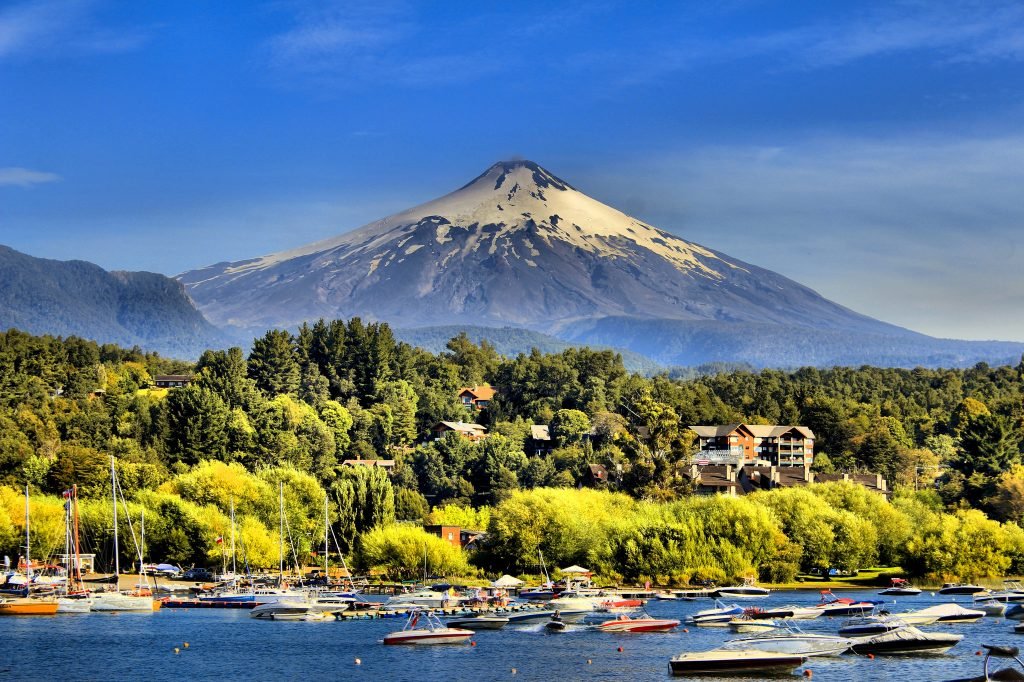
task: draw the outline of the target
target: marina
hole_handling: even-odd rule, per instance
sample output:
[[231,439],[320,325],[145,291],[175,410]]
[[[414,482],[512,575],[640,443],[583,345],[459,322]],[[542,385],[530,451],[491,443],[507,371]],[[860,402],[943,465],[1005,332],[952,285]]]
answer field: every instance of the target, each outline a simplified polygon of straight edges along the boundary
[[[676,627],[673,631],[648,634],[603,632],[588,622],[569,623],[557,634],[544,627],[553,611],[532,606],[512,613],[535,616],[535,620],[511,621],[499,630],[480,628],[464,644],[418,647],[382,647],[384,636],[400,630],[408,614],[391,613],[378,608],[342,612],[337,620],[311,619],[266,621],[251,618],[245,609],[177,608],[170,601],[157,613],[99,613],[0,619],[0,635],[5,639],[6,661],[0,666],[6,679],[38,679],[38,672],[51,666],[74,666],[83,671],[102,671],[105,679],[127,678],[143,668],[150,680],[208,679],[294,679],[296,666],[326,668],[347,679],[425,680],[442,679],[458,682],[505,679],[521,680],[578,679],[611,680],[668,680],[667,662],[674,657],[719,649],[737,636],[726,628]],[[921,656],[879,656],[874,659],[854,654],[815,656],[794,669],[793,678],[811,669],[815,680],[879,679],[887,676],[927,680],[969,678],[980,674],[981,658],[973,654],[984,644],[1020,646],[1022,636],[1013,632],[1014,621],[988,617],[973,623],[951,623],[918,628],[925,633],[964,637],[946,653]],[[712,605],[708,599],[696,602],[651,600],[644,606],[651,619],[681,620]],[[822,618],[800,622],[806,641],[833,641],[842,620]],[[818,595],[812,591],[774,591],[765,600],[765,607],[816,603]],[[951,602],[949,597],[927,594],[899,599],[899,607],[915,611]],[[842,590],[838,596],[863,600],[873,593],[866,590]],[[766,649],[793,648],[783,640],[773,646],[765,640]],[[797,648],[798,655],[808,656],[808,648]],[[471,630],[464,619],[457,627]],[[969,596],[958,600],[969,606]]]

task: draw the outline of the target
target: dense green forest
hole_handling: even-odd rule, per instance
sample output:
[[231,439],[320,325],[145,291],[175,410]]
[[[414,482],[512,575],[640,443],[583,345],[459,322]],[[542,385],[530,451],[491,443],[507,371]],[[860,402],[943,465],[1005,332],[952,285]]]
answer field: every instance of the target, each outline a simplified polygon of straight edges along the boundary
[[[587,561],[615,576],[684,579],[699,575],[737,575],[754,569],[779,579],[800,568],[886,561],[934,575],[1019,570],[1024,544],[1018,524],[1024,521],[1024,365],[945,370],[857,368],[738,371],[680,377],[631,375],[614,352],[577,349],[503,357],[492,346],[458,335],[437,355],[397,341],[388,325],[352,320],[306,324],[296,334],[273,330],[254,341],[251,350],[206,351],[195,365],[76,338],[35,337],[12,329],[0,338],[0,550],[15,554],[21,525],[17,489],[29,484],[38,507],[40,548],[60,521],[58,494],[75,483],[82,490],[84,523],[99,548],[109,527],[109,456],[113,454],[130,505],[147,509],[147,554],[185,564],[219,562],[232,498],[246,555],[255,567],[276,564],[276,484],[285,481],[290,543],[301,558],[322,542],[324,496],[330,501],[332,527],[343,549],[362,567],[404,571],[401,547],[414,546],[422,562],[423,531],[393,524],[397,521],[447,521],[489,529],[490,541],[471,559],[487,570],[527,571],[537,548],[556,560]],[[835,486],[765,492],[735,500],[693,498],[683,471],[695,445],[686,425],[741,422],[805,424],[816,432],[816,467],[825,471],[879,471],[897,491],[892,504]],[[431,441],[431,427],[441,420],[479,420],[491,436],[473,444],[453,434]],[[487,410],[470,412],[457,401],[458,388],[487,383],[499,389]],[[981,537],[998,556],[939,557],[941,543],[976,548]],[[431,562],[452,571],[469,570],[462,555],[435,545]],[[153,375],[194,373],[190,387],[167,390],[150,388]],[[534,452],[529,425],[550,424],[554,449]],[[395,459],[394,472],[342,466],[346,459]],[[591,462],[615,472],[604,491],[589,491]],[[737,518],[730,531],[719,524],[722,504]],[[859,548],[843,547],[852,537],[877,539]],[[892,539],[891,528],[905,528],[907,534]]]

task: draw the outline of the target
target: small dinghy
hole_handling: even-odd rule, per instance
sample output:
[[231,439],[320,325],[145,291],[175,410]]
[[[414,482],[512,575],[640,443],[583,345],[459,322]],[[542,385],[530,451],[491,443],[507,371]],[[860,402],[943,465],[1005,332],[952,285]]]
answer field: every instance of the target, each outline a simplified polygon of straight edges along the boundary
[[962,640],[965,635],[944,633],[926,633],[912,626],[907,626],[879,635],[863,639],[855,643],[851,648],[856,654],[891,655],[939,654],[945,653]]
[[774,653],[758,650],[738,650],[716,649],[711,651],[679,654],[668,661],[670,674],[674,676],[695,675],[770,675],[790,672],[804,663],[806,657],[794,655]]
[[911,585],[906,579],[900,578],[891,578],[891,586],[879,592],[880,595],[889,596],[915,596],[920,594],[921,590]]
[[656,632],[667,632],[677,627],[681,621],[670,619],[658,619],[649,617],[633,618],[621,614],[618,618],[604,622],[595,627],[600,630],[607,632],[633,632],[637,633]]
[[465,629],[448,627],[435,615],[428,611],[417,610],[410,613],[408,620],[402,630],[385,635],[382,642],[386,645],[407,645],[450,644],[465,643],[475,632]]

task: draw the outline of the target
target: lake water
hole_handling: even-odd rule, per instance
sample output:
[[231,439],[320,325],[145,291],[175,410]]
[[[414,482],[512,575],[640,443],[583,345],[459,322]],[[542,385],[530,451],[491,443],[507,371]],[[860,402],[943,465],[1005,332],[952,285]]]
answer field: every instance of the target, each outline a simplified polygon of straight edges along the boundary
[[[689,632],[634,634],[601,633],[578,625],[563,633],[549,633],[537,625],[479,632],[474,645],[384,647],[378,640],[404,623],[399,619],[305,622],[270,622],[251,619],[245,610],[163,610],[150,614],[87,614],[40,618],[0,617],[0,677],[7,679],[141,680],[152,682],[195,680],[282,680],[341,679],[379,682],[409,680],[481,681],[668,680],[667,661],[676,653],[711,649],[734,635],[726,629],[689,627]],[[1012,633],[1013,620],[986,618],[976,623],[933,626],[924,629],[965,634],[965,639],[944,656],[869,658],[850,655],[812,659],[807,664],[815,680],[942,680],[980,674],[982,657],[974,655],[982,643],[1024,646],[1024,636]],[[708,600],[693,602],[650,602],[648,609],[652,616],[680,618],[712,605]],[[746,600],[747,605],[815,604],[818,596],[814,591],[778,592],[763,600]],[[900,598],[890,610],[910,610],[953,599],[924,594],[913,598]],[[799,623],[807,631],[835,632],[844,619],[823,617]],[[836,591],[840,595],[883,600],[872,591]],[[954,601],[970,607],[971,598],[959,597]]]

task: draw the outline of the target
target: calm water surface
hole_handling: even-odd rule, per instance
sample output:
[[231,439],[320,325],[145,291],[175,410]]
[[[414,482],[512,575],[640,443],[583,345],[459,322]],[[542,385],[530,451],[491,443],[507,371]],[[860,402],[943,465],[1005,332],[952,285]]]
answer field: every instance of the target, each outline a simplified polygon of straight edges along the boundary
[[[725,629],[697,628],[665,634],[615,634],[596,632],[577,625],[565,633],[549,633],[537,625],[477,633],[477,646],[385,647],[379,641],[385,633],[402,628],[400,619],[311,622],[267,622],[251,619],[244,610],[164,610],[150,614],[88,614],[41,618],[0,617],[0,679],[143,680],[153,682],[192,680],[308,680],[312,678],[383,681],[442,680],[453,682],[551,680],[668,680],[667,662],[675,653],[711,649],[733,635]],[[1024,645],[1024,636],[1012,634],[1013,621],[985,618],[981,622],[924,628],[965,634],[965,639],[945,656],[878,658],[874,660],[850,655],[809,660],[814,680],[943,680],[981,673],[981,657],[974,655],[982,643]],[[650,602],[650,615],[681,618],[712,603],[702,602]],[[814,591],[773,593],[767,600],[746,600],[749,605],[786,604],[812,605],[818,601]],[[916,609],[951,599],[924,594],[913,598],[900,598],[892,610]],[[843,618],[800,621],[806,631],[836,632]],[[883,600],[872,591],[845,590],[836,594]],[[956,602],[969,607],[971,598],[957,597]]]

